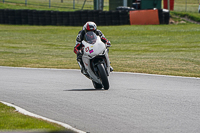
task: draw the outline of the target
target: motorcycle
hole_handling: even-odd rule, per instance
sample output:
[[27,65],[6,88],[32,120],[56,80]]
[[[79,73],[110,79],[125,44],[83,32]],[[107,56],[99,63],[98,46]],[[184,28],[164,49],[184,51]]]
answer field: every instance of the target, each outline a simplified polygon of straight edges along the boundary
[[108,50],[106,44],[102,42],[100,37],[98,36],[93,32],[87,32],[84,37],[84,39],[82,42],[83,46],[82,51],[83,52],[82,59],[82,65],[81,65],[79,61],[78,63],[80,67],[81,68],[83,64],[85,68],[85,73],[84,75],[91,80],[95,89],[100,89],[105,88],[103,89],[108,90],[109,88],[109,84],[108,77],[110,73],[110,63],[108,55]]

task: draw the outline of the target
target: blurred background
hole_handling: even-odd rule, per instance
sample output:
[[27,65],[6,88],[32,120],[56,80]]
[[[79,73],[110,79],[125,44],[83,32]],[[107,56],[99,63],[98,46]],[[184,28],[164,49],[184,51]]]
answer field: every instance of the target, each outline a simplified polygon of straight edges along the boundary
[[[114,10],[119,6],[133,7],[134,6],[133,3],[135,3],[137,7],[144,5],[143,3],[149,3],[146,1],[154,1],[151,3],[157,4],[161,4],[161,8],[167,8],[168,0],[0,0],[0,2],[5,3],[9,3],[12,5],[28,6],[30,8],[48,8],[51,10],[68,10],[72,11],[81,10],[101,10],[105,11]],[[170,2],[170,4],[171,10],[181,12],[198,12],[198,11],[200,0],[169,0]],[[138,2],[138,6],[137,4]]]

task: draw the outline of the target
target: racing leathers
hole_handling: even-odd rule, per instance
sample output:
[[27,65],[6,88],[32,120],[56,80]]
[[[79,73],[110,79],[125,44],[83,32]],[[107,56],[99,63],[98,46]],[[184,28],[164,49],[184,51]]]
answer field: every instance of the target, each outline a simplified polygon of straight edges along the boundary
[[[81,66],[81,72],[86,75],[87,73],[85,72],[85,68],[83,64],[82,57],[82,46],[83,48],[82,42],[84,38],[86,31],[87,30],[83,30],[79,31],[79,32],[76,39],[76,44],[74,48],[74,53],[77,54],[77,61],[81,64],[80,68]],[[96,31],[92,31],[98,36],[100,36],[101,40],[101,41],[105,43],[106,47],[110,47],[111,45],[110,41],[108,41],[100,30],[94,30]],[[113,71],[113,69],[111,66],[111,71]]]
[[[74,52],[76,55],[79,51],[80,53],[80,51],[82,48],[82,41],[84,38],[84,36],[86,32],[85,30],[83,30],[79,31],[79,32],[76,39],[76,44],[74,48]],[[111,46],[110,41],[108,41],[100,30],[96,30],[94,31],[98,37],[99,35],[100,37],[102,42],[103,42],[108,46],[106,47],[110,47]]]

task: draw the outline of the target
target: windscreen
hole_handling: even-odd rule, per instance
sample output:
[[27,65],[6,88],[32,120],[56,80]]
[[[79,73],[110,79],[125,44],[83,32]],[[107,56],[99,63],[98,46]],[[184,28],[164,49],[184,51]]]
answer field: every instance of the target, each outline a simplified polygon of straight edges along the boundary
[[91,44],[94,44],[96,42],[97,38],[96,34],[94,32],[90,31],[91,32],[87,32],[85,35],[85,41]]

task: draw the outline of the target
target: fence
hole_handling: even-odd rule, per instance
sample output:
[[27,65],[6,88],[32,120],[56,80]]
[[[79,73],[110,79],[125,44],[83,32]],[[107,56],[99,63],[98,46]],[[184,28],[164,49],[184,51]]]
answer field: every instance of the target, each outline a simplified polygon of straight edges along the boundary
[[198,12],[198,9],[200,0],[174,0],[174,11],[187,12]]
[[[33,8],[45,8],[63,10],[93,10],[94,8],[94,0],[0,0],[0,2],[7,3],[22,5],[27,6]],[[104,10],[108,10],[108,0],[104,0]]]
[[[50,10],[54,9],[66,11],[85,10],[94,10],[94,0],[0,0],[0,2],[9,3],[14,3],[20,5],[22,5],[39,9],[44,8]],[[189,12],[198,12],[198,8],[199,6],[200,0],[174,0],[174,11]],[[106,11],[110,10],[109,9],[109,0],[103,0],[104,2],[104,6],[103,10]],[[116,0],[116,3],[120,1],[118,0]],[[163,1],[165,0],[162,0],[162,4],[163,6]],[[128,1],[126,0],[125,0],[123,1]]]

